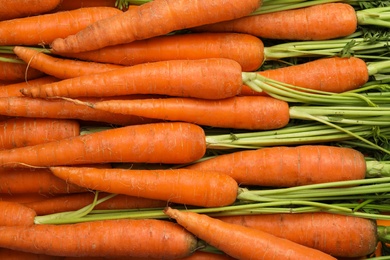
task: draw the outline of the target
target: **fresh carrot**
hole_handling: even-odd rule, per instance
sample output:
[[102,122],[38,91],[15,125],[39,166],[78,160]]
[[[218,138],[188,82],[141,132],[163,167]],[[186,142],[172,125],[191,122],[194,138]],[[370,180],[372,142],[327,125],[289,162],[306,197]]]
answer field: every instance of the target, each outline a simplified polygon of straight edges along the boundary
[[189,60],[173,60],[141,64],[105,72],[89,75],[68,79],[53,83],[21,90],[22,94],[27,96],[44,98],[49,97],[93,97],[116,96],[136,94],[155,94],[177,96],[189,96],[210,99],[220,99],[237,95],[240,91],[242,84],[242,73],[241,66],[233,60],[221,58],[213,58],[209,59]]
[[219,100],[211,100],[187,98],[169,98],[129,100],[110,100],[97,102],[90,105],[94,108],[114,113],[139,116],[164,120],[189,122],[201,125],[226,128],[233,128],[255,130],[265,130],[281,128],[287,125],[290,119],[288,103],[271,97],[259,96],[244,96],[240,97],[235,97]]
[[85,192],[86,189],[73,184],[67,183],[61,179],[53,175],[49,169],[45,168],[36,168],[32,169],[28,168],[16,168],[10,169],[0,168],[0,193],[5,194],[42,194],[42,196],[49,196],[52,194],[61,194],[74,193]]
[[284,238],[309,247],[314,248],[337,257],[359,257],[374,253],[377,243],[377,226],[375,221],[358,217],[318,212],[320,213],[284,214],[271,214],[232,216],[218,217],[218,219],[226,222],[253,228],[261,230],[279,237]]
[[[88,121],[112,124],[117,125],[125,125],[142,124],[156,122],[156,120],[147,119],[135,116],[128,116],[102,111],[85,106],[78,105],[73,102],[59,99],[53,100],[38,99],[23,97],[2,97],[0,100],[0,115],[12,117],[44,118],[59,119],[76,119],[84,121]],[[95,102],[100,99],[88,99],[89,102]]]
[[[212,253],[200,251],[195,251],[195,252],[190,255],[191,256],[180,258],[176,258],[179,260],[234,260],[235,258],[230,257],[225,254],[219,253]],[[115,260],[145,260],[145,258],[141,257],[116,257]],[[87,258],[83,258],[83,260],[107,260],[107,258],[103,257],[85,257]],[[77,260],[80,258],[74,257],[66,257],[62,259],[65,260]]]
[[299,146],[276,146],[252,150],[246,150],[224,154],[186,166],[187,169],[202,170],[208,170],[212,169],[227,174],[232,177],[241,184],[277,187],[288,187],[345,180],[364,179],[366,172],[366,162],[363,154],[356,149],[326,145],[303,145]]
[[46,119],[30,118],[13,118],[0,122],[0,149],[9,149],[39,144],[76,136],[80,134],[80,125],[78,121],[74,120]]
[[286,239],[282,239],[265,232],[251,228],[235,224],[228,223],[208,216],[188,211],[181,211],[168,207],[163,212],[175,220],[186,229],[202,240],[231,256],[238,259],[303,259],[336,259],[331,256],[318,250],[301,245]]
[[[44,14],[40,15],[21,18],[3,21],[0,22],[0,45],[43,45],[50,44],[56,37],[65,37],[74,34],[95,22],[123,12],[116,8],[108,7],[89,7],[68,11]],[[28,5],[30,9],[31,4]]]
[[78,1],[72,0],[62,0],[60,4],[53,10],[53,12],[66,11],[73,10],[81,8],[90,7],[99,7],[103,6],[108,7],[116,7],[116,0],[76,0]]
[[16,0],[10,1],[2,0],[0,7],[0,20],[6,20],[24,17],[38,15],[48,12],[56,8],[61,2],[61,0],[27,0],[29,1],[23,0]]
[[[268,78],[289,84],[309,89],[338,93],[356,89],[362,86],[368,82],[370,76],[371,76],[377,72],[373,70],[369,70],[368,66],[363,59],[352,57],[347,58],[335,57],[328,58],[322,58],[300,64],[275,69],[271,69],[258,72],[259,74]],[[263,95],[265,93],[257,92],[245,85],[243,85],[240,95]]]
[[189,255],[198,248],[198,243],[196,238],[190,233],[186,231],[180,226],[171,222],[162,220],[146,219],[132,220],[124,219],[122,220],[114,220],[96,221],[84,223],[59,225],[35,225],[28,227],[0,227],[0,231],[2,235],[0,238],[0,247],[38,254],[43,254],[59,256],[72,256],[85,257],[89,256],[102,257],[145,257],[145,259],[178,259]]
[[56,53],[78,52],[94,50],[107,46],[126,43],[138,40],[150,38],[167,34],[173,31],[242,17],[251,13],[262,4],[262,0],[249,0],[244,2],[239,0],[226,2],[227,1],[198,1],[194,2],[182,1],[173,1],[155,0],[124,12],[111,18],[101,20],[73,35],[63,38],[56,39],[52,42],[51,47]]
[[0,201],[4,201],[15,202],[25,204],[23,203],[28,203],[35,202],[47,199],[52,197],[55,195],[52,195],[48,196],[47,194],[31,193],[11,194],[7,193],[7,194],[2,193],[1,195],[0,193]]
[[[45,199],[46,200],[35,201],[27,203],[24,203],[24,205],[30,208],[34,209],[37,215],[44,215],[68,211],[72,211],[77,210],[90,204],[94,201],[95,194],[91,192],[83,192],[76,194],[68,194]],[[114,197],[107,200],[95,206],[93,210],[122,209],[133,209],[152,208],[163,207],[167,205],[167,201],[149,199],[138,197],[119,194]],[[109,195],[104,193],[100,192],[98,196],[99,199],[103,197]]]
[[33,209],[26,206],[22,204],[14,202],[2,201],[0,201],[0,226],[29,226],[34,225],[34,219],[36,215],[36,213]]
[[134,125],[116,128],[60,140],[43,144],[0,151],[0,165],[3,167],[16,167],[19,165],[42,166],[77,165],[99,163],[132,162],[177,164],[193,162],[203,157],[205,153],[206,147],[205,133],[202,128],[196,125],[187,123],[174,122],[172,123],[158,123],[139,125]]
[[355,9],[350,4],[344,3],[324,3],[302,8],[262,14],[248,16],[218,23],[206,25],[190,29],[196,32],[230,32],[247,33],[261,38],[290,40],[325,40],[347,36],[355,32],[358,25],[357,15]]
[[98,63],[96,62],[87,62],[76,60],[58,58],[50,56],[32,48],[25,47],[21,46],[15,46],[13,49],[14,53],[30,67],[49,75],[53,76],[60,79],[64,79],[82,76],[116,69],[123,67],[119,65]]
[[36,254],[25,252],[4,248],[0,248],[0,257],[1,259],[14,260],[64,260],[63,258],[55,256],[50,256],[42,254]]
[[115,193],[152,199],[162,200],[182,204],[206,207],[216,207],[229,205],[235,202],[238,192],[238,187],[237,182],[227,175],[213,171],[196,171],[185,169],[151,170],[107,169],[99,169],[88,167],[49,167],[53,174],[67,182],[83,187],[111,193]]
[[17,58],[17,56],[13,54],[0,54],[0,80],[8,81],[17,82],[34,79],[41,77],[45,75],[44,73],[38,70],[32,68],[28,68],[28,65]]
[[15,83],[8,84],[1,87],[0,90],[0,97],[23,96],[20,91],[21,88],[28,88],[34,86],[51,83],[60,80],[52,76],[44,76],[42,77],[31,80]]
[[142,40],[135,41],[130,43],[105,47],[97,50],[78,53],[59,53],[59,55],[88,61],[117,64],[127,66],[132,66],[137,64],[167,60],[182,59],[228,58],[237,61],[241,66],[243,71],[253,71],[259,69],[264,60],[264,43],[258,38],[249,34],[227,33],[189,33],[187,34],[179,34],[165,35]]

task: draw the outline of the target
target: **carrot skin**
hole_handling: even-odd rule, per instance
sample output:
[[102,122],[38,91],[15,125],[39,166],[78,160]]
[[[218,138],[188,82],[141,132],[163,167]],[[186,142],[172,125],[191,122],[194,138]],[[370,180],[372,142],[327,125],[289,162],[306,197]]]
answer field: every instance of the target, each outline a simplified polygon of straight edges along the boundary
[[366,162],[363,154],[354,149],[343,147],[316,145],[302,145],[294,147],[268,147],[255,150],[246,150],[220,155],[216,157],[186,166],[187,169],[200,170],[208,170],[212,169],[227,174],[241,184],[275,187],[289,187],[328,182],[365,179],[366,170]]
[[53,57],[49,55],[43,53],[31,48],[20,46],[15,46],[13,49],[14,53],[21,59],[27,63],[30,67],[49,75],[53,76],[59,79],[64,79],[82,76],[116,69],[123,67],[119,65],[98,63],[96,62],[87,62]]
[[42,254],[36,254],[25,252],[4,248],[0,248],[0,257],[1,259],[14,260],[64,260],[64,258],[56,256],[50,256]]
[[117,169],[100,169],[84,167],[50,167],[53,174],[67,182],[90,189],[94,189],[106,192],[166,201],[189,205],[208,207],[214,207],[230,205],[235,202],[238,190],[238,184],[229,176],[212,171],[206,172],[194,171],[185,169],[155,170],[139,170]]
[[57,195],[34,193],[23,193],[17,194],[1,193],[0,196],[0,201],[6,201],[19,203],[23,204],[35,202],[45,200],[53,197]]
[[193,124],[175,122],[173,123],[160,123],[126,126],[60,140],[43,144],[0,151],[0,165],[3,167],[16,167],[19,165],[42,166],[43,167],[65,165],[74,165],[100,163],[129,162],[180,164],[192,162],[203,157],[206,149],[206,143],[204,130],[200,127]]
[[40,15],[21,18],[3,21],[0,22],[0,45],[43,45],[50,44],[55,38],[68,36],[74,34],[95,22],[102,19],[118,14],[123,12],[116,8],[106,7],[90,7],[88,8],[82,8],[74,10],[61,12],[44,14]]
[[189,60],[173,60],[140,64],[110,71],[68,79],[37,87],[20,90],[24,96],[45,98],[48,97],[68,97],[72,98],[81,97],[98,97],[117,96],[137,94],[153,94],[175,96],[194,97],[208,99],[221,99],[234,96],[240,93],[242,85],[242,73],[241,66],[235,61],[229,59],[219,58],[210,58],[212,59]]
[[[84,192],[76,194],[61,195],[43,200],[24,203],[24,205],[30,208],[34,209],[37,215],[44,215],[68,211],[74,211],[79,209],[92,203],[94,199],[95,194],[91,192]],[[165,201],[148,199],[125,195],[119,194],[114,197],[95,206],[94,209],[98,210],[117,209],[135,209],[150,208],[165,207],[168,203]],[[108,194],[100,192],[98,197],[101,198],[107,196]]]
[[78,53],[60,53],[61,56],[74,58],[82,60],[131,66],[144,63],[168,60],[200,59],[215,58],[225,58],[237,61],[241,66],[243,71],[254,71],[260,68],[264,60],[264,43],[258,38],[248,34],[228,33],[191,33],[187,34],[165,35],[142,40],[136,41],[130,43],[105,47],[97,50]]
[[228,21],[192,28],[192,32],[228,32],[247,33],[262,38],[286,40],[325,40],[347,36],[355,32],[358,24],[356,13],[354,9],[350,4],[344,3],[328,3],[324,4],[315,5],[304,8],[282,11],[244,17]]
[[[356,89],[368,82],[369,78],[369,73],[365,61],[362,59],[354,57],[347,58],[335,57],[323,58],[301,64],[289,66],[281,68],[261,71],[257,73],[268,78],[296,86],[317,90],[338,93]],[[253,91],[250,87],[243,85],[240,95],[264,95],[263,93]]]
[[43,168],[32,169],[28,168],[0,168],[0,194],[46,194],[50,195],[85,192],[86,189],[73,184],[67,183],[61,179],[53,175],[49,169]]
[[80,125],[78,121],[74,120],[41,119],[35,118],[13,118],[0,122],[0,149],[10,149],[20,147],[29,146],[76,136],[80,135]]
[[96,257],[121,257],[125,256],[132,257],[144,257],[148,259],[162,259],[161,256],[165,259],[177,259],[191,254],[197,248],[197,241],[195,237],[178,225],[167,221],[150,219],[146,220],[113,220],[97,221],[73,224],[57,225],[35,225],[28,227],[0,227],[0,231],[2,235],[0,239],[0,247],[38,254],[43,254],[59,256]]
[[190,232],[207,243],[221,250],[232,257],[239,259],[304,259],[335,259],[335,258],[318,250],[307,247],[301,245],[286,239],[279,238],[263,231],[235,224],[228,223],[208,216],[188,211],[181,211],[168,207],[163,212],[174,219],[181,225]]
[[[86,106],[82,106],[78,105],[73,102],[65,100],[57,99],[47,100],[49,99],[39,99],[24,97],[4,97],[0,98],[0,115],[12,117],[42,118],[61,119],[76,119],[84,121],[88,121],[112,124],[117,125],[127,125],[153,123],[158,120],[147,119],[136,116],[131,116],[116,114],[99,110]],[[93,99],[95,100],[88,99],[89,102],[98,101],[101,99]]]
[[24,17],[38,15],[48,12],[56,8],[60,4],[61,0],[43,0],[45,1],[39,0],[15,0],[11,1],[1,1],[0,14],[0,21],[7,20]]
[[36,212],[32,209],[22,204],[14,202],[2,201],[0,201],[0,226],[30,226],[34,224],[34,219],[36,215]]
[[108,7],[116,7],[115,4],[116,0],[84,0],[80,1],[68,0],[62,0],[61,2],[52,12],[66,11],[73,10],[81,8],[90,7],[99,7],[103,6]]
[[17,96],[19,97],[23,96],[21,92],[20,93],[20,89],[24,88],[28,88],[34,86],[51,83],[60,80],[56,78],[51,76],[45,76],[47,75],[31,80],[14,83],[7,84],[5,85],[0,88],[0,98],[5,97],[9,97],[13,96],[13,97]]
[[372,220],[349,216],[319,212],[321,213],[283,214],[274,214],[216,217],[223,221],[257,229],[264,231],[279,237],[284,238],[309,247],[314,248],[337,257],[360,257],[368,255],[375,251],[377,243],[377,229],[376,222]]
[[260,130],[275,129],[283,127],[288,124],[290,118],[288,103],[271,97],[259,96],[244,96],[240,97],[235,97],[218,100],[210,100],[187,98],[168,98],[154,99],[132,100],[110,100],[94,103],[92,107],[109,112],[128,115],[133,115],[164,120],[189,122],[201,125],[226,128],[231,128],[255,130]]
[[135,8],[131,8],[125,12],[109,18],[101,20],[73,35],[68,36],[64,39],[60,38],[53,41],[50,47],[57,53],[63,53],[80,52],[99,49],[103,47],[131,42],[136,40],[140,40],[150,38],[167,34],[173,31],[237,18],[250,14],[262,4],[262,0],[249,0],[244,2],[236,0],[227,2],[219,0],[212,3],[206,0],[190,2],[181,0],[179,1],[172,1],[159,0],[149,2]]
[[[15,83],[27,80],[31,80],[44,76],[46,75],[42,72],[33,68],[28,68],[28,65],[25,63],[19,63],[4,61],[0,61],[0,80],[5,81],[13,82]],[[16,55],[12,54],[0,54],[0,57],[8,58],[12,59],[19,60]]]

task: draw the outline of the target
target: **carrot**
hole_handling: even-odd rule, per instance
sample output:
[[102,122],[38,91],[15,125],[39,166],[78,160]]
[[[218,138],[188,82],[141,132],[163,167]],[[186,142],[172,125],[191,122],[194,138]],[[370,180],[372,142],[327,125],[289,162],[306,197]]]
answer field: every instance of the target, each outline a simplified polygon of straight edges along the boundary
[[130,43],[105,47],[97,50],[78,53],[59,53],[59,55],[83,60],[106,63],[110,63],[128,66],[132,66],[137,64],[167,60],[182,59],[228,58],[237,61],[241,66],[243,71],[253,71],[258,69],[263,64],[264,58],[264,43],[258,38],[249,34],[227,33],[190,33],[188,34],[177,34],[160,36],[142,40],[135,41]]
[[85,192],[86,189],[73,184],[67,183],[61,179],[53,175],[48,169],[44,168],[38,168],[33,169],[27,168],[16,168],[10,169],[0,168],[0,193],[5,194],[42,194],[42,196],[49,196],[53,194],[59,194],[74,193]]
[[284,238],[309,247],[314,248],[337,257],[360,257],[370,254],[375,251],[377,243],[377,227],[375,221],[357,217],[326,213],[317,213],[287,214],[272,214],[250,215],[218,217],[218,219],[226,222],[253,228],[261,230],[279,237]]
[[155,0],[124,12],[111,18],[102,20],[73,35],[64,38],[58,38],[52,42],[51,47],[56,53],[78,52],[94,50],[107,46],[126,43],[138,40],[145,39],[167,34],[173,31],[217,22],[229,20],[245,16],[252,12],[262,4],[262,0],[234,1],[213,1],[212,3],[208,1],[173,1]]
[[247,33],[262,38],[289,40],[325,40],[347,36],[355,32],[358,25],[357,15],[355,9],[350,4],[344,3],[324,3],[302,8],[268,13],[249,16],[213,24],[210,24],[190,29],[196,32],[230,32]]
[[0,248],[0,257],[1,259],[14,260],[59,260],[63,259],[56,256],[50,256],[42,254],[36,254],[30,253],[4,248]]
[[76,0],[78,1],[72,0],[62,0],[60,4],[53,10],[53,12],[66,11],[73,10],[81,8],[90,7],[98,7],[102,6],[109,7],[116,7],[116,0]]
[[174,122],[175,123],[159,123],[127,126],[60,140],[43,144],[0,151],[0,165],[3,167],[14,167],[19,165],[42,166],[76,165],[98,163],[133,162],[178,164],[192,162],[199,159],[205,155],[206,143],[204,130],[200,127],[194,124]]
[[184,169],[152,170],[105,169],[99,169],[88,167],[49,167],[53,174],[67,182],[90,189],[94,189],[105,192],[122,194],[160,200],[189,205],[208,207],[216,207],[229,205],[235,202],[238,191],[238,185],[230,176],[212,171],[196,171]]
[[22,94],[26,96],[46,98],[59,96],[64,97],[92,97],[115,96],[137,94],[155,94],[177,96],[188,96],[209,99],[220,99],[237,95],[240,91],[242,84],[242,75],[241,66],[236,62],[232,60],[221,58],[212,58],[210,59],[188,60],[173,60],[141,64],[105,72],[68,79],[53,83],[21,90]]
[[31,48],[20,46],[15,46],[13,49],[14,53],[22,60],[28,64],[30,68],[33,68],[44,73],[55,77],[60,79],[64,79],[82,76],[116,69],[123,67],[119,65],[109,64],[105,64],[93,62],[87,62],[60,58],[52,57],[37,50]]
[[33,209],[16,202],[0,201],[0,226],[29,226],[34,225],[34,219],[36,215],[36,213]]
[[0,97],[23,96],[20,91],[21,88],[28,88],[34,86],[38,86],[38,85],[51,83],[60,80],[56,78],[51,76],[44,76],[42,77],[31,80],[15,83],[8,84],[1,87],[0,90]]
[[50,44],[56,37],[65,37],[76,33],[91,24],[99,20],[113,16],[123,12],[116,8],[108,7],[92,7],[88,8],[82,8],[74,10],[54,13],[45,14],[34,16],[2,21],[0,23],[0,45],[41,45]]
[[300,145],[302,146],[290,147],[278,146],[263,148],[255,150],[245,150],[221,155],[199,162],[186,166],[187,169],[200,170],[208,170],[212,169],[227,174],[235,179],[238,183],[252,185],[278,187],[288,187],[345,180],[364,179],[367,167],[363,154],[357,150],[349,148],[343,147],[320,145]]
[[17,18],[30,16],[42,14],[46,12],[50,11],[57,7],[60,4],[61,0],[16,0],[10,1],[2,0],[0,7],[0,21],[5,20]]
[[225,222],[208,216],[188,211],[181,211],[168,207],[163,212],[175,220],[186,229],[207,243],[221,250],[232,257],[239,259],[316,259],[336,259],[318,250],[307,247],[288,240],[279,238],[268,233],[259,230]]
[[275,129],[283,127],[287,125],[290,119],[288,103],[271,97],[257,96],[235,97],[220,100],[210,100],[187,98],[167,98],[153,99],[131,100],[110,100],[98,102],[90,105],[94,108],[114,113],[140,116],[164,120],[188,122],[203,125],[216,127],[245,129],[254,130],[260,130]]
[[[44,215],[68,211],[72,211],[77,210],[90,204],[94,201],[95,194],[91,192],[82,192],[82,193],[57,196],[43,200],[24,203],[24,205],[30,208],[34,209],[37,215]],[[95,210],[110,209],[132,209],[153,208],[162,207],[166,206],[167,202],[159,200],[148,199],[137,197],[119,194],[114,197],[95,206],[94,208]],[[99,198],[106,196],[107,194],[103,193],[99,193]]]
[[46,119],[30,118],[13,118],[0,122],[0,149],[9,149],[33,145],[62,139],[79,135],[80,133],[80,126],[78,121],[74,120]]
[[[375,73],[367,68],[368,66],[363,59],[352,57],[347,58],[335,57],[328,58],[322,58],[300,64],[280,68],[261,71],[257,72],[262,76],[292,85],[316,90],[339,93],[359,88],[368,82],[370,76]],[[241,91],[240,95],[264,95],[263,93],[255,91],[244,84]]]
[[89,256],[106,257],[144,257],[148,259],[178,259],[189,255],[198,248],[198,243],[195,237],[178,225],[174,223],[162,220],[147,219],[134,220],[124,219],[122,220],[114,220],[96,221],[84,223],[59,225],[36,225],[28,227],[0,227],[0,231],[2,235],[0,239],[0,247],[38,254],[43,254],[61,256],[72,256],[85,257]]
[[32,68],[28,68],[28,65],[17,58],[17,56],[13,54],[0,54],[0,80],[9,81],[16,83],[21,81],[34,79],[41,77],[45,75],[44,73],[38,70]]
[[[128,116],[102,111],[85,106],[78,105],[73,102],[59,99],[53,100],[36,99],[23,97],[4,97],[0,99],[0,115],[12,117],[44,118],[61,119],[76,119],[84,121],[89,121],[105,123],[117,125],[125,125],[142,124],[156,122],[156,120],[147,119],[134,116]],[[97,101],[100,99],[88,99],[89,102],[93,101]]]
[[0,193],[0,201],[5,201],[21,203],[22,204],[36,202],[48,199],[58,195],[43,194],[35,193],[29,193],[11,194],[7,193],[7,194],[2,193],[1,195]]

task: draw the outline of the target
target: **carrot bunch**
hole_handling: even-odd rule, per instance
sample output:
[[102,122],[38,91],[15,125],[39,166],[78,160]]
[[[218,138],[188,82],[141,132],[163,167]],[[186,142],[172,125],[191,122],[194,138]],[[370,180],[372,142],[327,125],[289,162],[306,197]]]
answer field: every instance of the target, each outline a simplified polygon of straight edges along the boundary
[[46,259],[237,259],[340,259],[344,257],[364,257],[376,253],[378,245],[389,243],[388,233],[390,174],[388,140],[390,129],[388,36],[377,28],[388,27],[388,6],[359,5],[354,1],[288,1],[284,0],[216,1],[150,0],[46,1],[33,7],[31,3],[0,7],[0,175],[0,255]]

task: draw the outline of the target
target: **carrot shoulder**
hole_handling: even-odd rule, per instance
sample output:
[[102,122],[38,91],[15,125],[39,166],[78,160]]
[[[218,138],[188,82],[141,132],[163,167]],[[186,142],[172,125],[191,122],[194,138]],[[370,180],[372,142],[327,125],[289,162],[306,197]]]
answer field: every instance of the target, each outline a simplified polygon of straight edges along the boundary
[[350,4],[344,3],[328,3],[324,4],[319,4],[303,8],[262,14],[254,15],[223,22],[198,27],[190,30],[197,32],[230,32],[247,33],[262,38],[288,40],[325,40],[347,36],[355,32],[358,24],[356,12]]
[[234,216],[218,217],[220,220],[261,230],[282,238],[290,240],[300,244],[320,250],[336,257],[360,257],[368,255],[375,251],[377,243],[377,227],[375,221],[357,217],[326,213],[304,213],[300,214],[272,214],[252,215]]
[[26,47],[20,46],[16,46],[12,49],[16,55],[27,64],[29,65],[29,68],[33,68],[44,73],[55,77],[60,79],[64,79],[82,76],[117,69],[123,67],[119,65],[98,63],[99,62],[87,62],[83,61],[60,58],[53,57],[34,49]]
[[155,94],[175,96],[195,97],[209,99],[219,99],[234,96],[240,93],[242,85],[242,73],[241,66],[235,61],[229,59],[219,58],[209,58],[211,59],[189,60],[173,60],[139,64],[105,72],[68,79],[53,83],[21,90],[22,94],[33,97],[40,97],[42,98],[55,96],[60,97],[95,97],[116,96],[136,94]]
[[32,209],[22,204],[16,202],[0,201],[0,226],[30,226],[34,224],[34,219],[36,215],[36,212]]
[[303,145],[294,147],[268,147],[255,150],[245,150],[221,155],[187,166],[188,169],[203,170],[214,169],[229,175],[241,184],[277,187],[288,187],[311,184],[338,181],[358,179],[364,179],[366,172],[366,164],[365,159],[362,153],[354,149],[342,147],[319,145]]
[[221,250],[232,257],[239,259],[302,259],[335,259],[335,258],[318,250],[307,247],[301,245],[286,239],[279,238],[268,233],[258,230],[235,224],[228,223],[208,216],[188,211],[181,211],[168,207],[163,212],[175,220],[186,229],[207,243]]
[[174,121],[182,121],[201,125],[217,127],[256,130],[265,130],[281,128],[287,125],[290,119],[288,103],[271,97],[259,96],[244,96],[240,97],[235,97],[218,100],[211,100],[188,98],[173,98],[122,100],[109,100],[95,103],[91,105],[93,108],[119,114],[143,116],[143,117]]
[[6,248],[38,254],[43,254],[59,256],[98,257],[145,257],[145,259],[161,259],[161,255],[169,259],[176,259],[190,255],[197,247],[197,241],[195,237],[178,225],[174,223],[162,220],[147,219],[145,220],[114,220],[96,221],[83,223],[59,225],[44,225],[39,224],[27,227],[8,227],[4,226],[0,227],[0,231],[2,235],[0,238],[0,247]]
[[16,167],[21,164],[33,166],[45,166],[74,165],[100,163],[127,162],[160,163],[188,163],[199,159],[204,156],[206,145],[205,134],[202,128],[194,124],[174,122],[175,123],[159,123],[140,125],[134,125],[111,129],[89,134],[64,139],[43,144],[0,151],[0,165],[4,167]]
[[230,205],[235,202],[238,190],[238,184],[230,176],[212,171],[200,171],[184,169],[152,170],[110,169],[100,169],[84,167],[50,167],[51,171],[58,177],[66,181],[85,188],[98,190],[107,192],[160,200],[189,205],[208,207],[214,207]]
[[123,12],[116,8],[108,7],[87,7],[74,10],[61,12],[51,13],[3,21],[0,22],[0,45],[43,45],[50,44],[55,39],[59,37],[65,37],[76,33],[98,20],[104,19]]
[[95,50],[107,46],[120,44],[167,34],[173,31],[242,17],[251,13],[262,4],[262,0],[252,0],[244,1],[236,0],[228,2],[221,0],[211,2],[206,0],[198,1],[184,1],[186,0],[172,1],[159,0],[146,3],[136,8],[131,8],[127,11],[110,18],[97,22],[76,34],[69,36],[64,39],[60,38],[52,42],[51,47],[56,53],[77,52]]

